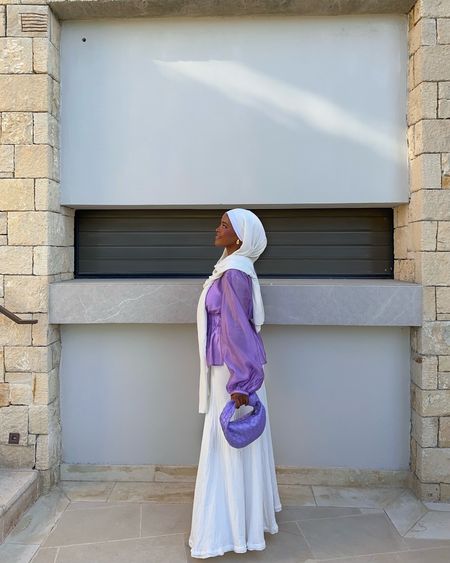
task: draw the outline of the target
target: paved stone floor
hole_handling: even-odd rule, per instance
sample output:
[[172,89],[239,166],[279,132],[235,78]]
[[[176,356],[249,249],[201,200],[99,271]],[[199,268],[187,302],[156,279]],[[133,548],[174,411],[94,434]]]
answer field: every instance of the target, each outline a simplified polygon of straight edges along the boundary
[[[0,548],[0,563],[161,563],[185,563],[199,560],[191,558],[187,544],[192,507],[193,483],[62,481],[47,494],[43,496],[26,512]],[[266,534],[267,548],[261,552],[250,551],[244,554],[229,553],[211,560],[224,562],[233,561],[283,563],[327,561],[361,563],[450,563],[450,504],[421,503],[408,489],[389,487],[354,488],[295,485],[279,485],[284,509],[277,515],[280,531],[274,535]]]

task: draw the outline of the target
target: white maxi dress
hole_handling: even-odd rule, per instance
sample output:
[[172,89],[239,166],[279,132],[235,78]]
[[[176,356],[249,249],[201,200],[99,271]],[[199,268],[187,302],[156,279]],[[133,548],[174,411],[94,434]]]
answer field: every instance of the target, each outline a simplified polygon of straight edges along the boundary
[[[205,416],[194,498],[191,531],[189,541],[192,557],[200,559],[222,555],[230,550],[241,554],[249,550],[262,550],[266,547],[264,532],[274,534],[279,531],[274,513],[282,510],[277,486],[265,382],[257,391],[258,396],[266,409],[266,426],[260,437],[244,448],[236,449],[229,445],[224,435],[218,418],[230,396],[225,389],[230,373],[226,364],[218,366],[211,366],[209,409]],[[242,406],[236,411],[235,418],[239,417],[252,410],[251,406]]]

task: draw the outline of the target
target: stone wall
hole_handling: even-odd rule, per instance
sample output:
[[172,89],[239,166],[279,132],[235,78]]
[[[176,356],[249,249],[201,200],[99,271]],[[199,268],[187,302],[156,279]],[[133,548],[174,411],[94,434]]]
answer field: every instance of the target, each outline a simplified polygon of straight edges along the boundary
[[411,328],[411,465],[413,488],[420,498],[430,500],[450,500],[450,121],[450,0],[418,0],[409,14],[408,136],[410,164],[410,203],[395,208],[395,278],[422,283],[424,293],[423,322],[421,328]]
[[[48,324],[48,289],[51,282],[73,277],[73,210],[59,205],[59,43],[60,24],[47,6],[32,2],[28,6],[2,0],[0,7],[0,277],[0,304],[24,319],[37,319],[37,324],[19,324],[0,314],[0,467],[38,468],[41,478],[41,490],[47,490],[58,478],[60,455],[60,436],[58,370],[61,346],[58,326]],[[9,432],[20,432],[19,444],[8,444]]]
[[[44,0],[0,0],[0,244],[0,303],[24,319],[37,319],[39,323],[20,325],[0,314],[0,466],[40,469],[43,491],[59,479],[60,441],[58,370],[61,346],[58,326],[48,324],[48,287],[50,282],[73,278],[73,210],[59,205],[59,24]],[[410,160],[410,203],[394,209],[395,278],[422,284],[424,291],[423,326],[411,329],[411,392],[412,409],[411,464],[414,490],[423,499],[450,500],[450,0],[418,0],[409,15],[409,92],[408,133]],[[235,4],[235,10],[258,13],[302,13],[302,6],[308,7],[311,16],[315,9],[326,15],[326,6],[346,6],[347,13],[401,12],[410,0],[397,1],[277,3],[260,1]],[[54,0],[50,3],[61,17],[88,17],[91,7],[94,15],[117,15],[150,15],[153,8],[163,9],[161,3]],[[208,11],[219,4],[180,1],[174,4],[168,3],[168,15],[174,10],[177,15],[200,15],[202,4]],[[20,432],[19,444],[8,444],[9,432]]]

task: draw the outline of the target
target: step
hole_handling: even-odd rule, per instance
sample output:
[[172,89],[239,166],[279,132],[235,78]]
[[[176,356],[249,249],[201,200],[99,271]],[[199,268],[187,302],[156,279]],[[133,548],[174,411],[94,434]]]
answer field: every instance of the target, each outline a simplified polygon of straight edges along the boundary
[[36,501],[39,496],[38,477],[38,471],[34,470],[6,469],[0,469],[0,544],[3,543],[6,537],[19,520],[24,512]]

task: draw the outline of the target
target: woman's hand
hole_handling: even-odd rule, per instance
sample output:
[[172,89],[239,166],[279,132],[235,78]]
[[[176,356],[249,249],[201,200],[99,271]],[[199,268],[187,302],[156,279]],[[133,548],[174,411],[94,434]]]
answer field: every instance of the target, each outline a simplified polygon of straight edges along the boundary
[[232,399],[235,403],[236,408],[238,408],[243,405],[248,405],[248,396],[242,393],[232,393],[231,396],[231,401]]

